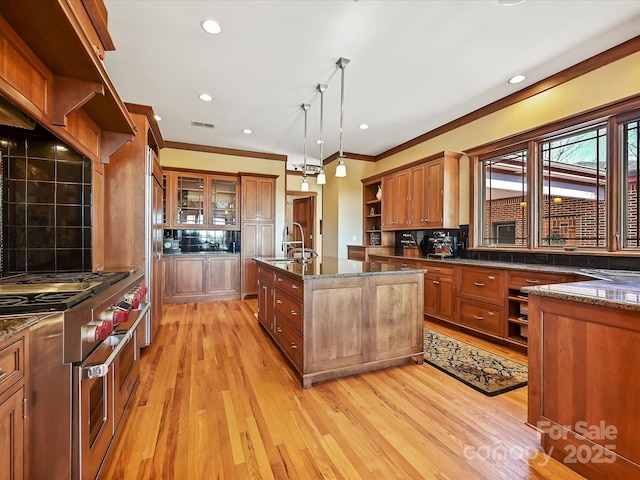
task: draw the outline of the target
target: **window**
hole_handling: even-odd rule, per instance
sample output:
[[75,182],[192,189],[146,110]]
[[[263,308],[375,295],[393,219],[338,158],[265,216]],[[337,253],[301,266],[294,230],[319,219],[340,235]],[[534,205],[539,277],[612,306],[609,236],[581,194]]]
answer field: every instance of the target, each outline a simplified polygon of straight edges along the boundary
[[585,247],[606,247],[606,127],[602,125],[588,130],[573,133],[540,143],[540,173],[542,177],[539,181],[542,190],[539,220],[539,245],[552,247],[557,246],[573,245]]
[[638,168],[638,158],[640,154],[640,147],[638,143],[638,137],[640,126],[640,120],[636,120],[624,124],[622,130],[623,175],[622,181],[624,188],[623,201],[627,204],[623,210],[624,214],[623,223],[624,227],[623,232],[623,247],[628,248],[636,248],[640,247],[640,226],[638,220],[640,191],[639,187]]
[[527,218],[527,150],[523,150],[502,155],[482,161],[483,197],[483,210],[481,214],[483,220],[482,245],[487,246],[510,245],[527,246],[529,234]]
[[640,179],[637,174],[640,158],[640,95],[629,98],[472,149],[466,151],[473,163],[471,205],[470,246],[526,250],[555,250],[568,251],[578,249],[611,252],[625,250],[640,254]]

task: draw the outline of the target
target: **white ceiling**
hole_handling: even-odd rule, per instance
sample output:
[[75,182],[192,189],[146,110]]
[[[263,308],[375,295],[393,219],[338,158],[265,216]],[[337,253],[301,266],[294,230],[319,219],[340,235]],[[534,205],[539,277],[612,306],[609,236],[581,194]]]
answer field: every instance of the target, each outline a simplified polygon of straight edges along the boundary
[[[308,163],[319,164],[319,95],[314,88],[319,83],[329,84],[324,97],[325,158],[339,150],[340,73],[335,64],[340,56],[352,60],[345,70],[344,151],[375,156],[640,34],[640,0],[527,0],[515,6],[502,6],[498,0],[424,0],[420,1],[346,0],[233,1],[105,0],[110,32],[117,50],[106,53],[105,66],[123,101],[149,105],[163,118],[159,123],[163,140],[286,155],[290,165],[303,162],[304,114],[300,104],[309,102],[307,153]],[[223,29],[216,37],[200,29],[201,20],[213,17]],[[506,80],[519,72],[528,76],[520,85],[509,85]],[[201,92],[211,93],[214,101],[206,103],[197,98]],[[215,124],[215,129],[190,126],[192,121]],[[358,130],[360,123],[368,123],[369,130]],[[243,128],[251,128],[253,135],[242,134]]]

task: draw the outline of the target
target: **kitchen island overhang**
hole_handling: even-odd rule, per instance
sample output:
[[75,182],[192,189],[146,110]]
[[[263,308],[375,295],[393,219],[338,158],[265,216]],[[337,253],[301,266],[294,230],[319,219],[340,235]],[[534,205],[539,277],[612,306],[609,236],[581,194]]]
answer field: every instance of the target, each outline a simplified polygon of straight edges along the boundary
[[420,365],[423,361],[423,312],[424,270],[329,257],[323,257],[304,264],[286,259],[254,258],[258,265],[258,316],[259,322],[289,361],[305,389],[316,382],[414,362]]

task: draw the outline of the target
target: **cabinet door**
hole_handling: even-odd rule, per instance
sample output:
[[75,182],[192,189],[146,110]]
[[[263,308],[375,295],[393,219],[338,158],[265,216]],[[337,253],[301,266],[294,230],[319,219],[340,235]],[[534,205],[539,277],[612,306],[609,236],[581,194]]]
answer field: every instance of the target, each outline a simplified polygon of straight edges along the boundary
[[208,223],[211,227],[222,228],[237,225],[237,213],[236,209],[237,205],[236,197],[237,181],[219,177],[209,176],[210,203]]
[[191,225],[205,225],[205,186],[206,184],[204,176],[191,176],[180,173],[175,176],[176,200],[177,204],[176,211],[177,215],[176,224],[180,226]]
[[239,256],[225,256],[214,256],[208,259],[207,272],[207,293],[213,294],[236,293],[239,291]]
[[161,263],[162,274],[163,282],[163,298],[167,299],[172,297],[172,293],[173,278],[172,257],[163,257]]
[[275,179],[258,177],[242,177],[242,216],[243,220],[252,221],[275,221]]
[[203,295],[206,293],[206,283],[205,279],[206,257],[180,257],[176,256],[173,260],[173,297]]
[[438,277],[437,281],[440,283],[437,285],[439,292],[439,300],[437,314],[438,317],[445,320],[455,322],[455,306],[456,302],[455,287],[454,281],[452,277]]
[[426,223],[427,211],[426,184],[425,186],[426,166],[422,164],[421,166],[412,168],[410,172],[410,183],[411,197],[410,206],[411,210],[410,221],[412,227],[419,228],[424,228]]
[[24,475],[25,424],[23,417],[23,410],[24,388],[21,388],[6,399],[0,396],[0,479],[13,480],[24,480]]
[[391,176],[384,177],[382,185],[382,229],[387,230],[393,230],[396,226],[396,195],[397,197],[396,179],[395,175],[389,175]]
[[400,229],[405,229],[410,223],[410,207],[411,203],[410,186],[410,175],[408,170],[399,172],[396,175],[396,226]]
[[443,223],[443,183],[444,181],[443,160],[432,162],[426,165],[427,203],[426,228],[432,228],[442,227]]

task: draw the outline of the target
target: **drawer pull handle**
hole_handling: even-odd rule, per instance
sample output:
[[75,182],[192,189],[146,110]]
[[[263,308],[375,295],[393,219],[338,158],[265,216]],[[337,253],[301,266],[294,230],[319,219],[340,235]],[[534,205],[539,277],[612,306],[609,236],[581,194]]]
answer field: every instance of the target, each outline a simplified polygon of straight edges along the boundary
[[276,301],[277,304],[282,304],[283,303],[282,300],[278,299]]
[[283,331],[281,327],[276,327],[276,331],[279,333],[282,333]]
[[528,283],[535,284],[537,284],[541,282],[538,280],[532,279],[534,280],[530,279],[526,279],[527,284]]
[[291,310],[290,312],[292,316],[296,316],[298,315],[296,311],[295,310]]
[[293,349],[297,349],[298,347],[296,343],[292,342],[291,343],[291,348]]
[[441,268],[434,268],[434,271],[440,272],[441,270]]
[[493,312],[489,311],[488,314],[489,316],[493,316],[496,314]]
[[438,281],[433,281],[434,286],[435,285],[439,285],[441,283]]
[[495,280],[495,276],[489,275],[488,278],[490,280]]
[[278,283],[279,282],[283,282],[283,279],[281,278],[277,278]]
[[292,284],[291,287],[293,289],[298,289],[298,286],[294,284]]
[[483,287],[484,285],[484,283],[478,282],[474,282],[474,285],[478,287]]
[[474,314],[474,319],[479,320],[484,320],[484,317],[483,316],[479,316]]
[[0,379],[2,379],[5,375],[6,377],[7,373],[1,369],[0,370]]

